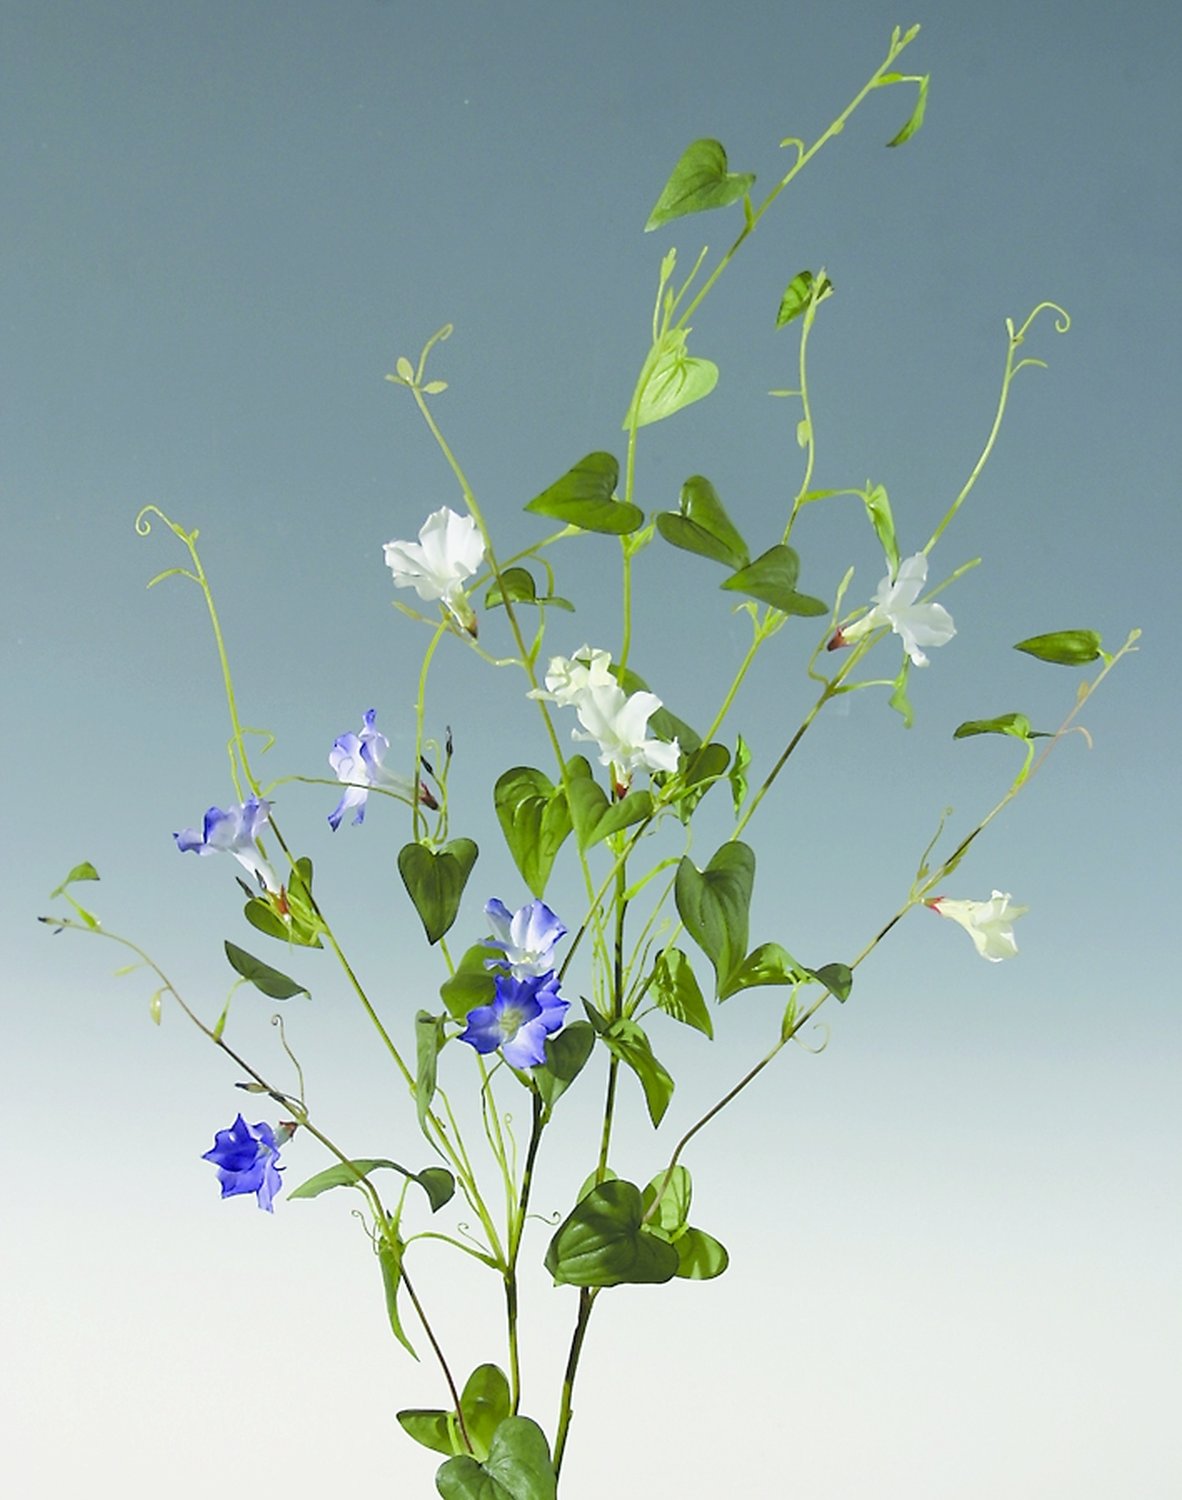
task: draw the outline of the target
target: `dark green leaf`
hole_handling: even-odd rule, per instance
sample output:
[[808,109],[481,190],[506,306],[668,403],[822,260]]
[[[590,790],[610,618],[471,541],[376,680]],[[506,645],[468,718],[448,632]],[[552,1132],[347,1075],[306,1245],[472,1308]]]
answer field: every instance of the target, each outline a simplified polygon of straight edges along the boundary
[[421,1009],[415,1016],[416,1062],[416,1106],[420,1127],[425,1129],[425,1123],[436,1089],[438,1055],[446,1039],[444,1018],[434,1016]]
[[614,492],[619,473],[618,464],[613,456],[604,452],[595,452],[586,456],[560,479],[528,503],[524,508],[529,512],[554,518],[584,530],[619,535],[630,533],[642,528],[645,513],[635,505],[615,499]]
[[390,1231],[379,1239],[378,1254],[385,1293],[387,1312],[392,1332],[411,1356],[417,1360],[418,1356],[403,1329],[397,1302],[397,1298],[401,1280],[401,1267],[404,1248],[402,1241],[396,1237],[387,1237],[394,1232]]
[[398,870],[423,924],[429,943],[434,944],[451,928],[457,916],[463,891],[478,854],[478,846],[470,839],[455,839],[436,852],[417,842],[406,844],[398,855]]
[[466,950],[454,974],[440,985],[440,994],[449,1013],[455,1020],[465,1020],[471,1010],[491,1003],[495,995],[495,977],[488,967],[488,960],[503,961],[504,951],[484,944],[477,944]]
[[719,992],[720,1001],[745,988],[770,985],[797,984],[804,980],[809,972],[800,966],[784,948],[776,943],[771,942],[760,945],[744,958],[742,962],[731,974]]
[[612,803],[603,789],[593,778],[590,766],[585,757],[575,756],[568,764],[568,798],[578,843],[581,849],[590,848],[610,834],[650,817],[652,813],[652,797],[648,791],[633,792],[618,802]]
[[703,1231],[692,1227],[688,1227],[675,1243],[679,1258],[678,1277],[688,1279],[713,1279],[725,1271],[729,1263],[728,1253],[718,1241]]
[[828,613],[828,606],[820,600],[797,592],[795,586],[799,571],[799,557],[788,545],[776,544],[722,583],[720,587],[742,593],[768,604],[788,615],[815,616]]
[[513,858],[528,888],[535,897],[542,897],[558,850],[571,830],[571,820],[565,793],[561,787],[555,787],[541,771],[528,767],[514,767],[499,777],[494,790],[494,803],[499,823]]
[[914,136],[922,126],[925,114],[930,80],[930,75],[925,75],[918,80],[919,86],[917,100],[911,115],[899,132],[887,143],[887,147],[896,147],[903,144]]
[[675,1247],[642,1224],[643,1210],[640,1190],[632,1183],[619,1179],[600,1184],[583,1198],[553,1236],[544,1261],[556,1283],[588,1287],[664,1283],[676,1276],[679,1260]]
[[[672,329],[665,335],[648,368],[635,408],[635,421],[638,428],[660,421],[710,394],[717,383],[719,369],[712,361],[689,355],[687,349],[687,329]],[[626,429],[630,427],[633,415],[631,408],[623,424]]]
[[674,1081],[653,1054],[647,1035],[635,1021],[623,1018],[614,1022],[604,1034],[604,1041],[613,1054],[637,1076],[644,1093],[647,1107],[654,1127],[659,1125],[674,1092]]
[[587,1021],[573,1021],[545,1041],[546,1062],[533,1067],[532,1075],[540,1096],[547,1107],[552,1109],[554,1104],[579,1074],[588,1060],[594,1047],[595,1030]]
[[422,1186],[426,1192],[434,1213],[454,1196],[455,1182],[450,1170],[438,1167],[429,1167],[416,1174],[390,1159],[356,1159],[347,1164],[339,1163],[315,1175],[287,1194],[287,1199],[313,1198],[326,1191],[341,1186],[357,1186],[360,1178],[379,1168],[392,1169]]
[[546,1439],[540,1427],[529,1418],[510,1416],[500,1423],[493,1435],[487,1459],[482,1463],[465,1454],[450,1459],[437,1470],[435,1483],[443,1500],[556,1500],[556,1480]]
[[719,141],[707,138],[695,141],[682,154],[651,212],[645,227],[646,232],[687,214],[727,206],[744,196],[755,182],[755,174],[730,174],[725,149]]
[[679,498],[680,513],[662,512],[656,518],[656,525],[664,539],[672,545],[722,563],[732,568],[744,568],[750,560],[746,543],[731,521],[710,480],[697,475],[689,478],[682,487]]
[[681,859],[675,883],[675,896],[678,912],[692,938],[706,954],[715,968],[717,990],[720,995],[731,975],[742,963],[746,953],[748,934],[748,916],[755,870],[755,855],[747,844],[736,841],[722,844],[703,872],[699,871],[686,856]]
[[806,971],[827,988],[839,1002],[843,1003],[847,1000],[852,988],[853,976],[851,969],[846,964],[835,962],[823,966],[815,970]]
[[301,994],[311,995],[309,990],[225,939],[224,945],[227,958],[234,969],[263,993],[272,999],[283,1000]]
[[536,583],[528,570],[522,567],[514,566],[502,570],[499,585],[495,580],[488,590],[485,597],[485,607],[490,608],[504,604],[506,597],[510,602],[537,603]]
[[1088,664],[1101,656],[1101,637],[1097,632],[1089,630],[1067,630],[1032,637],[1016,644],[1015,649],[1049,663],[1073,666]]
[[679,949],[674,948],[658,957],[654,969],[652,992],[658,1007],[675,1019],[698,1030],[713,1039],[713,1026],[708,1007],[689,962]]
[[[810,270],[804,270],[793,277],[784,292],[776,318],[776,328],[782,327],[804,313],[813,295],[814,275]],[[821,286],[815,298],[818,303],[833,293],[833,285],[827,277],[823,277]]]
[[1028,718],[1023,714],[1015,712],[984,720],[966,721],[957,727],[953,737],[957,739],[986,734],[995,734],[1008,735],[1025,740],[1035,737],[1037,732],[1032,731]]

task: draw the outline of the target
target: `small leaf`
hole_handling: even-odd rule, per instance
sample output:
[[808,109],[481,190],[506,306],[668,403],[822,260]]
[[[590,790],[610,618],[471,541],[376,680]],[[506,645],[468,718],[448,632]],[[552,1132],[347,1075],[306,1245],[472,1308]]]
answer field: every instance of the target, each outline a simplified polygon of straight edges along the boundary
[[678,912],[690,935],[711,961],[715,969],[717,990],[720,995],[732,973],[742,963],[746,953],[748,934],[748,917],[755,870],[755,855],[747,844],[736,841],[722,844],[703,871],[698,871],[687,856],[681,859],[675,883],[675,898]]
[[416,1060],[416,1106],[420,1127],[425,1132],[425,1123],[436,1089],[438,1055],[446,1040],[444,1016],[437,1017],[421,1009],[415,1016]]
[[[671,329],[663,338],[651,362],[635,408],[635,424],[639,428],[664,419],[710,394],[718,381],[718,367],[709,360],[689,355],[686,348],[687,329]],[[632,413],[631,408],[622,425],[627,429],[631,426]]]
[[533,577],[527,569],[517,566],[502,569],[499,583],[494,581],[485,595],[485,607],[490,608],[504,604],[506,597],[512,602],[537,603],[536,585]]
[[679,1260],[676,1248],[642,1223],[643,1208],[640,1190],[630,1182],[620,1179],[603,1182],[583,1197],[552,1238],[544,1262],[556,1283],[587,1287],[663,1283],[676,1276]]
[[682,154],[651,212],[645,227],[646,232],[687,214],[727,206],[741,198],[755,182],[755,174],[730,174],[725,149],[717,140],[706,138],[693,142]]
[[1045,662],[1072,666],[1088,664],[1101,656],[1101,636],[1096,632],[1089,630],[1067,630],[1034,636],[1016,644],[1014,648]]
[[224,945],[227,958],[234,969],[264,994],[273,999],[284,1000],[302,994],[310,995],[310,991],[226,939]]
[[641,1084],[650,1118],[654,1126],[659,1126],[674,1092],[674,1081],[652,1052],[648,1037],[637,1022],[623,1018],[614,1022],[604,1034],[604,1041],[610,1051],[634,1073]]
[[584,530],[617,535],[628,534],[642,528],[645,514],[638,506],[613,498],[619,472],[617,460],[606,452],[593,452],[585,457],[561,478],[523,507],[529,512],[554,518]]
[[779,944],[770,942],[760,945],[744,958],[738,968],[733,971],[719,992],[719,1000],[725,999],[741,990],[753,987],[771,985],[798,984],[804,980],[810,971],[806,970]]
[[[814,275],[810,270],[803,270],[792,278],[784,292],[776,318],[776,328],[783,327],[805,312],[813,295]],[[833,286],[829,279],[823,276],[820,289],[815,296],[818,303],[832,294]]]
[[466,1382],[460,1398],[460,1406],[467,1432],[473,1443],[477,1458],[482,1460],[489,1455],[496,1430],[511,1413],[511,1399],[508,1379],[502,1370],[493,1363],[479,1365]]
[[468,1454],[457,1455],[440,1466],[435,1477],[436,1486],[443,1500],[556,1500],[556,1480],[547,1442],[541,1428],[529,1418],[510,1415],[499,1425],[492,1439],[487,1459],[481,1463]]
[[440,985],[440,994],[449,1013],[455,1020],[465,1020],[471,1010],[491,1003],[495,995],[496,981],[488,966],[488,961],[503,962],[504,951],[484,944],[476,944],[467,949],[453,975]]
[[853,976],[851,969],[843,963],[829,963],[818,969],[805,971],[829,990],[839,1002],[843,1003],[847,1000],[852,988]]
[[953,733],[954,739],[958,739],[987,734],[1009,735],[1023,740],[1046,736],[1040,732],[1033,731],[1027,717],[1021,713],[1013,712],[990,719],[962,722]]
[[470,839],[455,839],[436,852],[417,842],[406,844],[398,854],[398,870],[423,924],[429,943],[434,944],[442,938],[455,922],[465,885],[478,855],[478,846]]
[[737,736],[735,752],[728,776],[731,787],[734,813],[737,819],[747,795],[748,787],[746,772],[751,760],[750,750],[741,734]]
[[883,548],[889,572],[892,578],[896,576],[899,568],[899,555],[893,518],[887,492],[881,484],[864,493],[863,498],[867,515]]
[[659,1172],[647,1185],[642,1196],[643,1210],[647,1215],[659,1191],[660,1197],[658,1209],[648,1222],[669,1236],[674,1237],[687,1226],[692,1199],[692,1181],[688,1169],[677,1164],[671,1170]]
[[799,571],[799,558],[793,548],[783,544],[776,544],[720,585],[724,589],[740,592],[766,603],[788,615],[815,616],[828,613],[828,606],[820,600],[797,592],[795,586]]
[[453,1414],[442,1410],[406,1409],[396,1413],[396,1419],[409,1436],[424,1447],[448,1455],[453,1455],[465,1452],[463,1441]]
[[418,1182],[426,1192],[434,1213],[454,1197],[455,1183],[451,1171],[438,1167],[430,1167],[417,1174],[389,1159],[357,1159],[347,1163],[338,1163],[313,1176],[286,1195],[288,1199],[313,1198],[324,1192],[340,1186],[357,1187],[360,1178],[379,1168],[392,1169],[409,1179]]
[[900,714],[905,728],[912,728],[914,720],[914,712],[907,693],[907,686],[911,664],[910,657],[904,655],[899,672],[894,682],[892,691],[888,701],[889,707]]
[[378,1254],[385,1293],[387,1312],[392,1332],[411,1356],[417,1360],[417,1354],[403,1330],[397,1300],[401,1279],[401,1268],[404,1246],[398,1236],[388,1237],[394,1231],[389,1231],[380,1238],[378,1245]]
[[414,369],[409,359],[404,356],[399,356],[396,361],[396,371],[398,376],[402,381],[410,383],[414,381]]
[[593,778],[590,766],[585,757],[575,756],[568,763],[568,795],[570,811],[580,849],[588,849],[608,836],[651,816],[653,809],[651,794],[647,791],[632,792],[618,802],[612,803],[603,789]]
[[90,862],[82,862],[74,867],[60,884],[51,891],[49,899],[54,899],[61,895],[69,885],[77,881],[98,881],[100,878],[96,869]]
[[930,75],[924,75],[918,81],[918,95],[912,114],[897,134],[887,143],[887,147],[898,147],[913,137],[923,125],[930,81]]
[[660,1009],[682,1023],[693,1027],[712,1039],[713,1027],[709,1009],[687,958],[679,949],[673,948],[658,957],[654,968],[653,995]]
[[712,484],[704,476],[696,475],[686,480],[680,491],[678,513],[662,512],[656,516],[656,525],[663,538],[672,545],[722,563],[732,568],[744,568],[750,560],[746,543],[729,518]]
[[498,778],[494,790],[494,803],[499,823],[512,856],[527,886],[535,897],[542,898],[557,852],[573,827],[565,793],[561,787],[555,787],[541,771],[528,767],[514,767]]
[[596,1032],[587,1021],[575,1021],[568,1024],[559,1032],[545,1039],[545,1063],[533,1066],[532,1077],[544,1104],[550,1109],[581,1072],[593,1050]]
[[728,1253],[718,1240],[698,1229],[689,1226],[674,1244],[679,1257],[678,1278],[704,1280],[716,1277],[725,1271],[729,1263]]
[[448,388],[448,382],[441,380],[433,380],[426,383],[422,388],[424,394],[433,395],[441,393]]

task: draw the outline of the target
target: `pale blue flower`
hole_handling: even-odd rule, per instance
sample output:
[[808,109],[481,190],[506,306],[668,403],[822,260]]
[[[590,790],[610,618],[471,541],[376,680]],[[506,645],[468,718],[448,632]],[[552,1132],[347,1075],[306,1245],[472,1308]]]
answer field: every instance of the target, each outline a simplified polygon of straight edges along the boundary
[[490,945],[504,950],[504,960],[488,960],[488,967],[495,967],[503,963],[514,978],[519,979],[547,974],[555,968],[553,952],[556,944],[567,932],[566,925],[538,898],[512,914],[500,900],[494,898],[488,902],[485,909],[497,935]]
[[497,975],[495,998],[490,1005],[476,1008],[469,1012],[467,1029],[458,1037],[484,1055],[499,1049],[506,1062],[516,1068],[526,1068],[545,1062],[545,1038],[561,1028],[569,1003],[558,996],[557,977],[552,973],[518,980],[506,975]]
[[[412,804],[414,799],[414,785],[411,779],[388,771],[382,762],[390,746],[387,738],[375,729],[376,710],[370,709],[365,712],[360,733],[349,732],[336,738],[329,756],[329,763],[340,781],[348,783],[336,808],[327,818],[335,832],[347,811],[356,809],[352,822],[359,825],[364,819],[368,792],[371,787],[386,788]],[[420,800],[430,807],[438,805],[426,786],[420,786]]]
[[230,1129],[216,1132],[214,1147],[201,1158],[213,1162],[217,1167],[223,1197],[252,1193],[256,1194],[259,1207],[272,1213],[272,1198],[282,1184],[278,1168],[279,1148],[273,1128],[265,1122],[247,1125],[240,1112]]
[[174,834],[178,849],[204,856],[221,852],[230,853],[268,890],[278,892],[279,884],[257,845],[258,834],[268,821],[271,803],[252,794],[244,804],[231,806],[224,810],[214,806],[207,809],[201,830],[190,828]]

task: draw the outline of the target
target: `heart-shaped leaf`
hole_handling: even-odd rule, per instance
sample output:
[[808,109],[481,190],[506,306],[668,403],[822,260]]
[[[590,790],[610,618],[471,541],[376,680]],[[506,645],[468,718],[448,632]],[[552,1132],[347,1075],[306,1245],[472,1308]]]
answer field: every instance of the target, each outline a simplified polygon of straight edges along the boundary
[[651,794],[646,791],[633,792],[618,802],[611,802],[603,788],[595,781],[588,761],[583,756],[575,756],[568,763],[568,788],[569,808],[580,849],[590,848],[611,834],[651,816],[653,809]]
[[641,1191],[630,1182],[620,1179],[605,1181],[585,1195],[553,1236],[544,1261],[556,1283],[580,1286],[611,1286],[623,1284],[659,1284],[675,1277],[679,1261],[675,1247],[644,1225]]
[[703,1231],[688,1226],[674,1243],[679,1257],[678,1277],[686,1279],[712,1279],[725,1271],[729,1263],[728,1253],[721,1243]]
[[224,945],[227,958],[234,969],[264,994],[273,999],[284,1000],[299,994],[311,995],[309,990],[226,939]]
[[484,944],[477,944],[467,949],[453,975],[440,985],[440,994],[449,1013],[455,1020],[465,1020],[471,1010],[491,1003],[495,994],[496,980],[489,968],[489,961],[500,963],[504,960],[503,950]]
[[546,1063],[533,1066],[532,1077],[544,1104],[550,1109],[583,1069],[593,1050],[595,1038],[595,1029],[587,1021],[574,1021],[565,1026],[561,1031],[544,1041]]
[[512,856],[528,888],[535,897],[541,898],[559,848],[571,830],[571,820],[565,793],[561,787],[555,787],[541,771],[528,767],[514,767],[499,777],[494,790],[494,804],[499,822]]
[[829,608],[823,601],[797,592],[795,586],[799,571],[799,558],[793,548],[783,544],[776,544],[722,583],[720,587],[742,593],[768,604],[788,615],[814,616],[826,614]]
[[674,1081],[667,1071],[653,1055],[647,1035],[636,1021],[622,1018],[613,1023],[604,1034],[604,1040],[609,1049],[636,1075],[644,1092],[647,1107],[654,1127],[659,1126],[674,1091]]
[[797,984],[806,980],[810,972],[799,965],[781,945],[771,942],[760,945],[744,958],[736,970],[732,972],[718,996],[722,1000],[743,989],[767,985]]
[[1101,636],[1097,632],[1089,630],[1067,630],[1032,637],[1016,644],[1014,648],[1048,663],[1074,666],[1088,664],[1101,656]]
[[680,512],[661,512],[656,519],[657,528],[666,541],[675,546],[722,563],[734,569],[741,569],[751,561],[746,543],[729,518],[711,482],[703,476],[695,475],[686,480],[679,495]]
[[478,854],[478,846],[470,839],[455,839],[436,852],[417,842],[406,844],[398,855],[398,870],[423,924],[429,943],[434,944],[450,929],[456,918],[464,888]]
[[[686,348],[687,330],[674,328],[666,334],[649,365],[635,407],[635,426],[642,427],[666,418],[710,394],[717,382],[719,370],[711,361],[689,355]],[[631,407],[622,425],[627,429],[632,425],[633,412]]]
[[829,990],[840,1003],[845,1003],[852,989],[853,979],[852,970],[843,963],[835,962],[807,972]]
[[755,174],[730,174],[725,149],[716,139],[704,138],[693,142],[682,154],[651,212],[645,227],[646,232],[686,214],[727,206],[742,197],[756,181]]
[[749,845],[736,841],[722,844],[703,871],[699,871],[687,857],[681,858],[675,882],[675,899],[679,914],[691,936],[715,967],[717,992],[721,995],[732,974],[742,964],[747,948],[749,912],[755,869],[755,856]]
[[[776,318],[776,328],[782,327],[804,313],[813,296],[814,274],[809,270],[804,270],[793,277],[783,294]],[[832,284],[827,277],[823,277],[820,288],[816,294],[817,303],[831,295],[833,290]]]
[[545,1434],[532,1419],[511,1415],[501,1422],[493,1435],[487,1459],[482,1463],[467,1455],[456,1456],[444,1463],[435,1474],[436,1487],[445,1500],[555,1500],[557,1484]]
[[713,1026],[708,1007],[689,962],[679,949],[673,948],[660,956],[655,963],[652,993],[659,1007],[675,1019],[700,1031],[708,1037],[713,1039]]
[[562,477],[526,505],[525,511],[554,518],[584,530],[617,535],[627,534],[640,529],[644,522],[644,512],[634,504],[614,499],[614,493],[619,475],[618,461],[606,452],[594,452],[585,457]]
[[676,1236],[686,1227],[692,1200],[692,1180],[688,1169],[677,1164],[672,1170],[659,1172],[647,1185],[642,1196],[643,1212],[648,1213],[659,1192],[660,1198],[656,1213],[649,1222],[669,1236]]

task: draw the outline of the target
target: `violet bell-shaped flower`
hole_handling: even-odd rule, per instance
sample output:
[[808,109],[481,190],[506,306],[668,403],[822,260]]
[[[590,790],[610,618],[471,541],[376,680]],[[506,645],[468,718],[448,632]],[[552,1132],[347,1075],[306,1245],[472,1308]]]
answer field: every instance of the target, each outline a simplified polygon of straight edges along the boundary
[[545,1038],[560,1029],[570,1003],[558,996],[558,982],[554,973],[519,979],[506,975],[497,975],[495,998],[490,1005],[474,1008],[467,1016],[467,1026],[458,1039],[469,1043],[482,1055],[499,1049],[505,1061],[514,1068],[526,1068],[545,1062]]
[[829,651],[851,644],[876,628],[888,626],[901,638],[905,652],[915,666],[924,667],[930,663],[920,646],[938,646],[947,643],[956,633],[952,617],[939,603],[915,601],[927,580],[928,558],[921,552],[902,561],[895,576],[888,575],[879,583],[869,612],[853,623],[839,628],[828,645]]
[[205,856],[221,852],[230,853],[247,869],[255,880],[271,892],[279,892],[280,885],[257,845],[258,834],[268,821],[271,803],[252,794],[244,803],[223,810],[215,806],[208,809],[204,817],[202,829],[188,828],[173,835],[179,850]]
[[480,569],[484,556],[484,544],[479,528],[470,516],[462,516],[444,507],[429,516],[420,530],[418,542],[395,540],[384,544],[384,558],[391,570],[396,587],[414,587],[422,600],[439,599],[452,618],[473,637],[477,635],[476,617],[463,587],[464,581]]
[[992,963],[1016,955],[1018,951],[1013,934],[1013,923],[1028,912],[1029,908],[1010,905],[1011,895],[994,890],[989,901],[958,900],[942,897],[931,898],[925,904],[940,915],[955,921],[968,932],[978,953]]
[[[414,785],[412,780],[387,770],[383,763],[389,744],[388,739],[375,729],[376,709],[365,711],[361,732],[343,734],[336,739],[328,757],[330,765],[340,781],[348,783],[336,808],[327,817],[334,832],[348,811],[356,808],[352,822],[357,825],[363,822],[370,788],[388,789],[413,805]],[[419,784],[419,800],[431,809],[439,805],[427,786]]]
[[496,934],[489,945],[503,950],[503,959],[487,960],[488,968],[506,966],[511,976],[519,980],[547,974],[555,968],[554,948],[567,931],[563,922],[538,898],[512,914],[499,899],[493,898],[486,905],[485,910]]
[[255,1193],[260,1208],[272,1213],[272,1199],[282,1184],[279,1169],[279,1145],[273,1128],[264,1121],[248,1126],[240,1112],[230,1129],[215,1132],[215,1145],[201,1158],[217,1165],[222,1199],[230,1196]]

